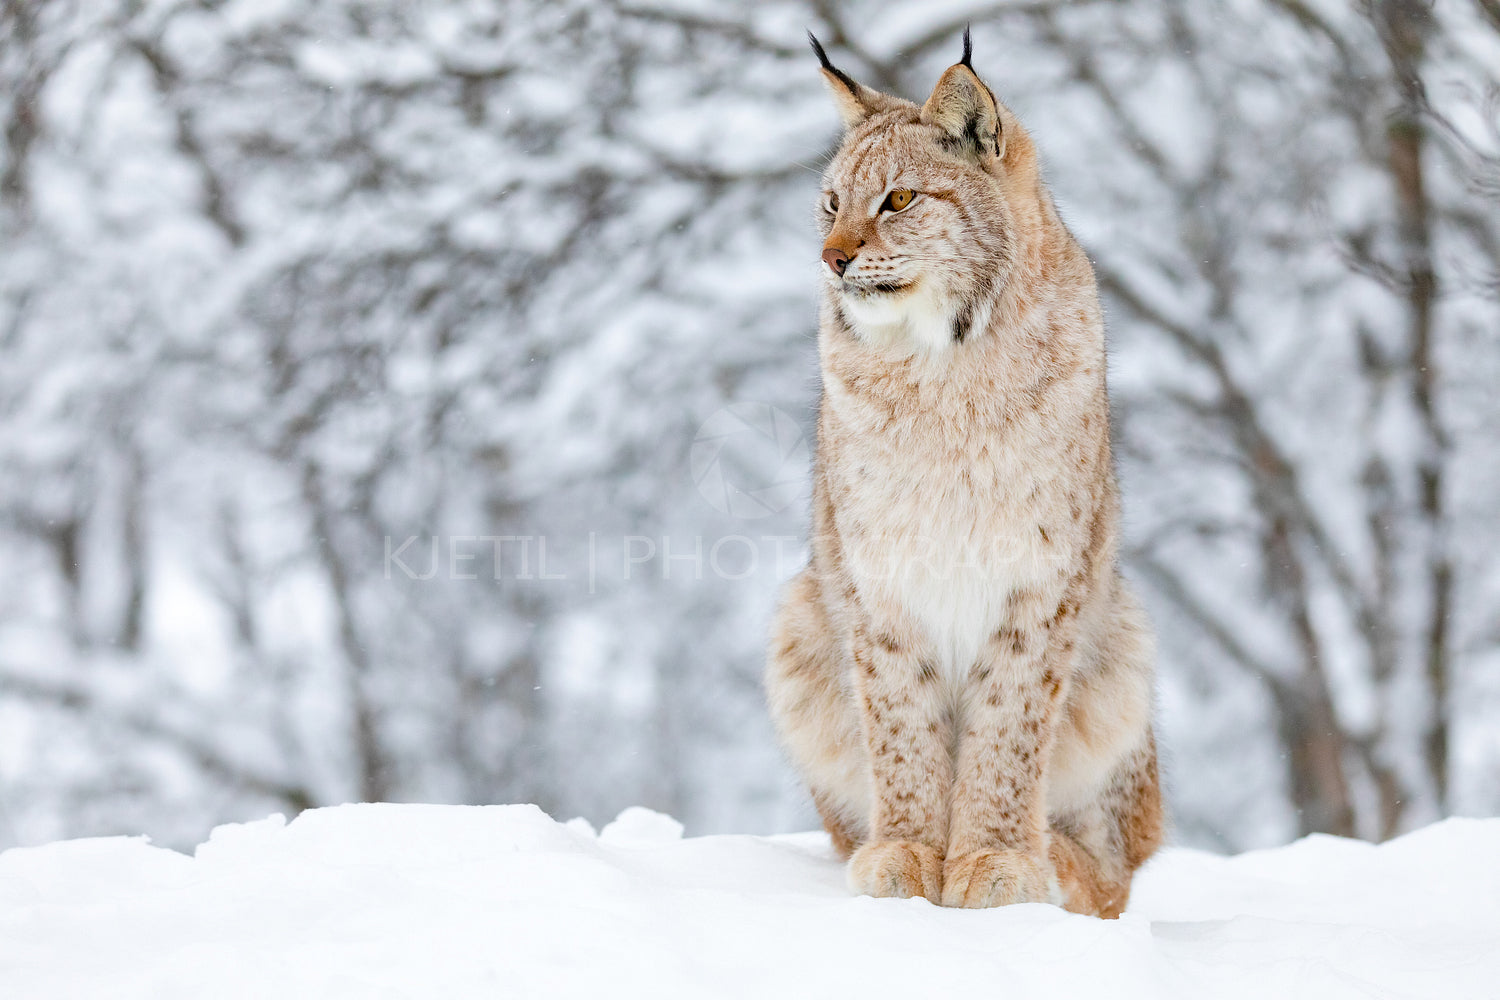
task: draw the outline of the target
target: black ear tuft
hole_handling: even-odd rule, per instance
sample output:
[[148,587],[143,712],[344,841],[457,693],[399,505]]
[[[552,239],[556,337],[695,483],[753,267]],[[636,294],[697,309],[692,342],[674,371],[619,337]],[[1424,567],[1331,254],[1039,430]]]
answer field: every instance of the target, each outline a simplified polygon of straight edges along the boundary
[[812,32],[808,29],[807,34],[810,44],[819,60],[822,68],[832,71],[835,70],[822,45]]
[[820,62],[822,69],[836,77],[851,93],[857,97],[859,93],[859,85],[850,77],[832,64],[823,47],[809,29],[807,34],[812,47]]
[[960,63],[973,71],[971,59],[972,53],[971,30],[971,26],[966,25],[963,36],[963,53]]

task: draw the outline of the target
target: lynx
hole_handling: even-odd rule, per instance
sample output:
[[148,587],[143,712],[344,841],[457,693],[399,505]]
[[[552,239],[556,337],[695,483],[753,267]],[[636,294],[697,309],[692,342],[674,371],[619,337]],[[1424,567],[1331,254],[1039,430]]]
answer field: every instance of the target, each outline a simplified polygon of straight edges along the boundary
[[1162,812],[1152,723],[1153,645],[1148,622],[1117,569],[1119,503],[1111,456],[1102,316],[1091,262],[1057,215],[1028,133],[975,73],[967,30],[962,54],[922,106],[867,88],[833,66],[815,38],[812,43],[847,130],[824,176],[819,354],[823,383],[813,484],[813,532],[810,563],[789,585],[775,619],[767,673],[768,700],[784,746],[802,774],[855,892],[971,907],[1047,901],[1081,913],[1116,917],[1126,906],[1132,875],[1162,841]]

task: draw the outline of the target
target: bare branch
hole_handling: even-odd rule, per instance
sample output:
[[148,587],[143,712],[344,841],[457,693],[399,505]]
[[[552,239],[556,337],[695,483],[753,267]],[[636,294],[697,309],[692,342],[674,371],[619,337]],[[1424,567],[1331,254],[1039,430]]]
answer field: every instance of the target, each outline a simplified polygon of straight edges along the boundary
[[211,744],[165,722],[159,709],[154,707],[149,711],[112,706],[105,703],[93,692],[77,686],[45,681],[11,672],[0,673],[0,697],[9,696],[49,705],[95,719],[112,728],[133,733],[162,743],[182,754],[204,773],[250,792],[282,800],[293,810],[298,811],[316,806],[317,797],[304,785],[271,777],[226,756]]

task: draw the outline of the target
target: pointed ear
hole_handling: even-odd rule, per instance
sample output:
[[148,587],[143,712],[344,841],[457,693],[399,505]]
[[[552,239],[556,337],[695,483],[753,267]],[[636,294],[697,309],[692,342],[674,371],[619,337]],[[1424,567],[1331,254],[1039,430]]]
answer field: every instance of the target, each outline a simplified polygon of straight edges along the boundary
[[831,92],[846,128],[852,128],[873,114],[898,107],[903,102],[858,83],[847,74],[833,66],[819,41],[809,32],[808,37],[821,65],[823,77]]
[[970,33],[966,27],[964,35],[964,51],[962,60],[945,71],[920,113],[922,123],[938,126],[945,134],[945,145],[949,145],[956,151],[975,156],[983,163],[991,156],[998,158],[1004,155],[1005,137],[998,103],[990,90],[979,78],[972,67]]

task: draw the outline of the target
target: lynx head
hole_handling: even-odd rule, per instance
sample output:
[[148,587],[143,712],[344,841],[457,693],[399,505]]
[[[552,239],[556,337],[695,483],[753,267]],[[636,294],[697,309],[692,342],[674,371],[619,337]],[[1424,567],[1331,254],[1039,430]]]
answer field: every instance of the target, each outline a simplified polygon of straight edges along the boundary
[[986,327],[993,301],[1005,282],[1017,249],[1014,193],[1022,180],[1035,190],[1035,160],[1030,140],[972,68],[970,36],[965,30],[963,60],[947,69],[923,106],[875,91],[833,66],[816,38],[811,41],[846,127],[842,143],[825,172],[819,222],[824,241],[822,270],[827,296],[858,336],[872,345],[914,352],[945,351]]

